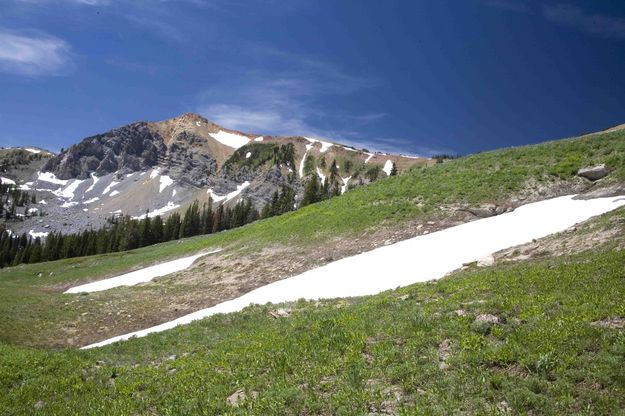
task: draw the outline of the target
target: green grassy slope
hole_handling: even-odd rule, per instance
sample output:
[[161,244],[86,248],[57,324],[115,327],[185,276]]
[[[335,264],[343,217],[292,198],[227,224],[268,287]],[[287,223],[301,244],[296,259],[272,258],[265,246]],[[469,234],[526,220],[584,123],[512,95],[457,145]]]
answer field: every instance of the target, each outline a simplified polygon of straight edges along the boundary
[[519,192],[529,181],[545,184],[571,182],[575,181],[575,173],[580,167],[605,162],[613,171],[602,183],[621,182],[625,179],[625,131],[557,141],[537,145],[486,152],[425,168],[417,168],[401,176],[381,180],[367,187],[355,189],[340,197],[309,206],[292,213],[262,221],[237,229],[209,236],[204,236],[168,243],[127,252],[29,265],[0,270],[0,313],[5,319],[0,320],[0,341],[19,344],[42,345],[41,341],[54,337],[60,317],[66,320],[78,319],[79,313],[68,302],[76,295],[63,295],[59,293],[61,287],[105,277],[213,247],[224,247],[241,255],[245,255],[273,244],[316,248],[332,238],[358,236],[367,231],[400,225],[409,221],[435,220],[448,214],[438,208],[441,204],[501,201]]
[[[391,413],[448,414],[452,413],[491,414],[509,412],[521,414],[625,414],[625,337],[623,329],[598,327],[591,322],[613,317],[625,318],[623,267],[625,253],[609,245],[581,255],[530,261],[458,273],[436,282],[416,285],[366,298],[292,304],[290,317],[275,319],[270,313],[276,306],[255,306],[235,314],[214,317],[169,331],[94,350],[43,351],[14,345],[50,335],[47,320],[61,314],[78,319],[80,312],[66,304],[74,295],[62,295],[49,288],[58,285],[92,279],[218,245],[243,254],[274,243],[316,247],[333,237],[356,235],[371,229],[398,225],[408,221],[440,218],[445,213],[437,208],[441,204],[501,201],[519,192],[529,180],[544,184],[572,181],[578,168],[604,162],[613,170],[604,183],[625,181],[625,133],[618,132],[475,155],[427,168],[418,168],[400,177],[389,178],[334,199],[232,231],[127,252],[11,268],[0,271],[0,405],[1,414],[346,414]],[[236,391],[243,390],[248,398],[235,408],[225,400]],[[477,315],[495,315],[500,323],[490,324],[476,322]],[[609,225],[605,218],[624,217],[622,209],[596,220]],[[621,220],[620,236],[625,234]]]
[[[0,345],[0,408],[7,414],[34,414],[37,406],[42,414],[359,414],[377,413],[396,414],[505,414],[622,414],[625,407],[625,332],[621,329],[601,328],[591,323],[611,317],[625,317],[623,267],[625,252],[608,247],[571,257],[543,259],[462,272],[433,283],[416,285],[366,298],[290,304],[291,316],[277,319],[270,314],[277,306],[252,306],[239,313],[217,316],[169,331],[95,350],[50,352]],[[228,396],[242,389],[248,398],[235,407],[227,403]],[[499,324],[478,323],[475,318],[485,313],[498,317]],[[606,215],[623,218],[625,209]]]

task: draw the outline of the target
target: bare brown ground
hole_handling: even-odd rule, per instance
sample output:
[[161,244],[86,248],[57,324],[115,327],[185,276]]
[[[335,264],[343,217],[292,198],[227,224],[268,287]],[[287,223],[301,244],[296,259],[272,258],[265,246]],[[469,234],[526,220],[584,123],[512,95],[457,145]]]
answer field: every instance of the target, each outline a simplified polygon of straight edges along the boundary
[[460,211],[440,222],[413,223],[397,227],[368,232],[356,238],[336,238],[318,247],[306,247],[274,245],[257,252],[226,251],[201,258],[189,269],[144,284],[81,295],[66,303],[65,307],[78,312],[78,318],[54,323],[57,327],[55,339],[43,340],[41,346],[63,347],[87,345],[108,338],[156,325],[237,297],[257,288],[281,279],[296,275],[339,259],[371,250],[386,245],[462,223],[475,217],[469,213]]
[[[420,235],[436,231],[473,220],[478,218],[462,207],[447,207],[442,212],[443,219],[435,222],[414,222],[393,227],[373,230],[352,238],[337,238],[314,247],[273,245],[256,252],[246,252],[242,250],[228,250],[199,259],[191,268],[132,288],[121,288],[79,296],[65,306],[71,310],[80,312],[79,319],[56,322],[58,336],[41,342],[41,346],[65,347],[87,345],[104,339],[150,327],[237,297],[261,286],[292,276],[337,260]],[[603,244],[616,242],[621,247],[625,247],[622,230],[624,220],[619,216],[615,216],[607,223],[592,222],[583,224],[576,228],[498,253],[494,256],[497,261],[515,261],[542,256],[553,256],[573,254],[591,249]],[[506,209],[518,205],[511,203]]]

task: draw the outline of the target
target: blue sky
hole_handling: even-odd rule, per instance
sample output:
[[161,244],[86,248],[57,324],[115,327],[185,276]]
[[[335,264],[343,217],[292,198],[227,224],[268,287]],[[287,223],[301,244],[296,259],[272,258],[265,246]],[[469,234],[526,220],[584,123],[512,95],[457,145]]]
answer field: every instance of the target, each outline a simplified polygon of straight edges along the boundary
[[98,133],[137,120],[163,120],[191,110],[230,128],[262,134],[293,134],[318,136],[373,149],[415,154],[464,153],[566,137],[625,123],[625,1],[421,0],[309,0],[0,0],[0,146],[34,145],[56,150]]

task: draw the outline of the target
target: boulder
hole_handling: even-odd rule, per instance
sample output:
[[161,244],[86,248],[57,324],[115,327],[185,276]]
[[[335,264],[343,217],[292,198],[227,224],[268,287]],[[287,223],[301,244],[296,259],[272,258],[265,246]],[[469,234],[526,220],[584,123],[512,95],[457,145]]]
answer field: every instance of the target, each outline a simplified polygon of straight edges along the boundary
[[609,171],[605,164],[598,165],[589,167],[585,167],[578,170],[577,175],[583,177],[592,181],[595,181],[603,178],[609,174]]
[[501,206],[494,204],[485,204],[480,206],[466,208],[465,210],[477,217],[482,218],[486,218],[502,214],[513,210],[512,208]]

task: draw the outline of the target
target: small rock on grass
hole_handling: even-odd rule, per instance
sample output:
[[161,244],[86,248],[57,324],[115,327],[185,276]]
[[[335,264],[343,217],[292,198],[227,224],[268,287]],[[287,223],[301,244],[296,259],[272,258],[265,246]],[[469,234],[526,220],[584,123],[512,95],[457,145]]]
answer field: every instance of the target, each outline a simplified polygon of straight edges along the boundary
[[625,318],[621,317],[610,317],[605,319],[597,321],[592,322],[591,325],[596,327],[610,329],[620,329],[625,328]]
[[476,322],[480,323],[499,324],[500,322],[500,318],[494,315],[490,314],[480,314],[476,316],[475,321]]
[[291,310],[289,309],[281,309],[283,308],[279,309],[269,312],[271,316],[272,316],[277,319],[290,316],[291,312]]
[[[239,389],[229,396],[226,401],[229,405],[236,407],[243,403],[247,398],[247,395],[243,389]],[[250,395],[252,399],[256,399],[258,396],[258,392],[254,391],[253,390],[250,394]]]
[[439,363],[439,367],[442,371],[446,369],[450,366],[446,362],[451,355],[451,345],[452,343],[450,339],[445,339],[439,344],[438,353],[440,362]]

